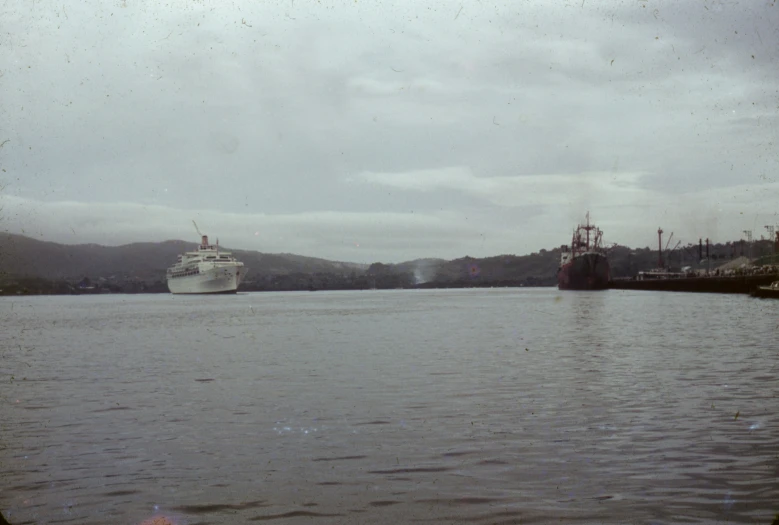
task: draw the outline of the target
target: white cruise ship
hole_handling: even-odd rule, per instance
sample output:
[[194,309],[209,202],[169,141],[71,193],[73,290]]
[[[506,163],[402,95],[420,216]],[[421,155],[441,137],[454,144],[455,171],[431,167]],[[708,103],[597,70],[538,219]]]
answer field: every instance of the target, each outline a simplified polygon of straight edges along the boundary
[[170,292],[174,294],[204,294],[235,293],[240,283],[245,277],[248,270],[228,252],[219,251],[218,240],[216,245],[209,245],[207,236],[202,235],[202,241],[196,252],[188,252],[178,256],[177,262],[167,270],[167,282]]

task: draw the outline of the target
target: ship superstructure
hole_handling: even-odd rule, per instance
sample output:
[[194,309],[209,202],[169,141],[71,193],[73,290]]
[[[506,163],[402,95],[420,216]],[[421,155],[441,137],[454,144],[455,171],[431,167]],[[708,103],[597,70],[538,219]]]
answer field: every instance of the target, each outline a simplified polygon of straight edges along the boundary
[[178,256],[176,263],[167,270],[167,282],[170,292],[174,294],[202,294],[235,293],[248,271],[242,262],[236,260],[230,252],[220,251],[218,241],[215,245],[209,244],[207,235],[201,235],[201,242],[196,251],[188,252]]

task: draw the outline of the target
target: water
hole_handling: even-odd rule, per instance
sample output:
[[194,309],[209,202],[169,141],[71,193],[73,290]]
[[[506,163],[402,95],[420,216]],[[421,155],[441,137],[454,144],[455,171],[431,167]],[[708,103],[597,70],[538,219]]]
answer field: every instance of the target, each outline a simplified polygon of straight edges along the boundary
[[11,523],[135,524],[162,513],[182,525],[276,521],[282,523],[547,523],[769,523],[779,510],[779,344],[779,302],[731,296],[619,291],[580,293],[543,289],[322,292],[201,297],[159,295],[1,298],[0,306],[0,508]]

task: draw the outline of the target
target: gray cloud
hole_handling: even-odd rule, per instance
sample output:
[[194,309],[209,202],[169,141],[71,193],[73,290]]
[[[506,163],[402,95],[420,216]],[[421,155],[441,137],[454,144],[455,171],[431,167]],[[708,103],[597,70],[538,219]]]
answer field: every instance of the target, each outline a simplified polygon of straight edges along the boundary
[[233,246],[362,261],[525,252],[564,243],[571,227],[589,208],[614,241],[645,245],[659,222],[680,234],[733,237],[774,220],[778,90],[779,6],[766,2],[744,4],[715,1],[571,2],[413,3],[277,3],[176,1],[168,5],[122,0],[112,3],[83,2],[71,5],[5,5],[1,13],[6,33],[0,36],[2,97],[1,178],[7,183],[5,228],[73,242],[118,242],[191,236],[189,218],[210,222],[205,228]]

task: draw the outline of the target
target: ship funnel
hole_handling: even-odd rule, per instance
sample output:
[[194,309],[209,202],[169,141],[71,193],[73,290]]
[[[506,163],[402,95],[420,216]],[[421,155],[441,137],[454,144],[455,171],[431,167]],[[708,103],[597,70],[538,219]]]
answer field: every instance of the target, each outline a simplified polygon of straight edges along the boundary
[[202,235],[202,239],[201,243],[203,246],[207,246],[208,244],[208,238],[206,235]]

